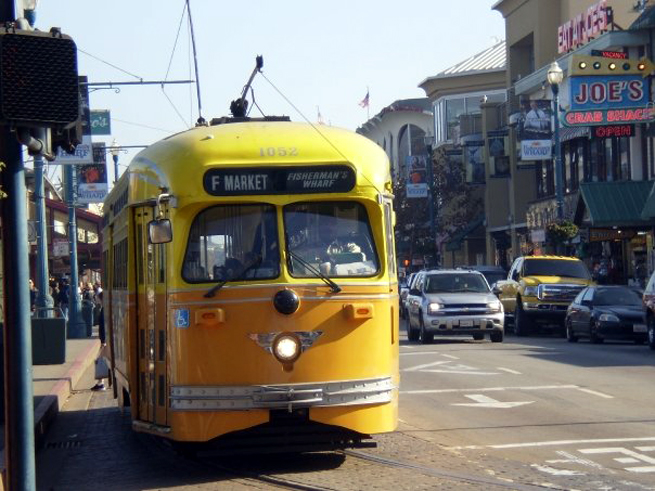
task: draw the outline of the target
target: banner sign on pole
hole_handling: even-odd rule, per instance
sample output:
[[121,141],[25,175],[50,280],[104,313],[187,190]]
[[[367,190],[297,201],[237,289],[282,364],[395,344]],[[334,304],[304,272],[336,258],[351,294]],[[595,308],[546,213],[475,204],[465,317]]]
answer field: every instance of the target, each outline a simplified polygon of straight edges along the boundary
[[90,110],[90,119],[91,135],[99,135],[106,136],[111,135],[111,125],[110,110]]
[[78,183],[77,204],[86,204],[102,202],[108,193],[108,189],[106,165],[106,152],[105,143],[102,142],[98,143],[93,143],[93,164],[80,165],[78,169],[79,174]]
[[406,158],[408,173],[406,189],[406,198],[428,198],[427,167],[427,155],[414,155],[412,156],[407,156]]

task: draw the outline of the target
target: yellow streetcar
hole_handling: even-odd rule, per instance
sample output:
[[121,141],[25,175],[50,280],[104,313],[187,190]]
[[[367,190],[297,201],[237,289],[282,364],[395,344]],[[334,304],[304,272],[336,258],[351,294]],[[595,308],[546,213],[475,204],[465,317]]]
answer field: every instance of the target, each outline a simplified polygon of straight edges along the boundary
[[139,153],[106,199],[104,207],[105,321],[109,331],[114,392],[121,406],[130,406],[134,430],[160,435],[176,442],[208,442],[227,451],[312,451],[374,445],[370,435],[395,430],[397,422],[399,371],[398,364],[398,289],[393,238],[393,211],[388,159],[382,150],[370,140],[346,130],[269,118],[222,118],[161,140]]

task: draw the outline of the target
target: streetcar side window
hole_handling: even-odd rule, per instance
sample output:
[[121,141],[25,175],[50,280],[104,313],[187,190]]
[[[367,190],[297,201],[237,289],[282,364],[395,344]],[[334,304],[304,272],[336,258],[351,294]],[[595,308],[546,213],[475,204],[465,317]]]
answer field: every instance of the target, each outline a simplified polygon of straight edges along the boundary
[[249,205],[221,205],[208,208],[200,212],[194,220],[190,230],[182,272],[184,280],[191,283],[240,280],[269,279],[279,276],[279,253],[276,217],[274,206],[259,204]]
[[368,277],[376,275],[380,268],[378,256],[375,249],[368,215],[364,206],[356,202],[306,202],[288,205],[284,207],[285,240],[289,259],[288,265],[290,274],[295,277],[316,277],[315,270],[332,277]]

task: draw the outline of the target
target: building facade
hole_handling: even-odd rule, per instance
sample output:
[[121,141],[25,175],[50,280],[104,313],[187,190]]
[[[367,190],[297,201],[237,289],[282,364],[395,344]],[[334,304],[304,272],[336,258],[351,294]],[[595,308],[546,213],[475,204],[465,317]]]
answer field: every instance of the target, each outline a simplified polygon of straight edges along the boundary
[[[652,30],[655,25],[655,11],[647,3],[605,0],[500,0],[492,8],[503,14],[506,24],[507,60],[507,103],[483,106],[486,148],[494,141],[494,131],[507,131],[509,154],[509,171],[504,183],[488,191],[485,202],[487,211],[487,252],[496,262],[507,261],[519,255],[556,252],[549,234],[560,224],[570,221],[579,227],[579,234],[559,246],[558,251],[579,256],[592,268],[606,275],[608,281],[617,283],[640,282],[654,267],[652,221],[648,205],[655,177],[655,115],[652,110]],[[556,86],[559,104],[552,104],[556,94],[546,75],[554,60],[562,70],[564,77]],[[541,131],[531,124],[538,120],[555,122],[555,117],[561,127],[557,135],[551,134],[552,125],[546,124]],[[557,148],[561,149],[561,167],[555,157]],[[493,167],[492,159],[487,159],[487,170]],[[559,193],[557,184],[560,174],[562,187]]]

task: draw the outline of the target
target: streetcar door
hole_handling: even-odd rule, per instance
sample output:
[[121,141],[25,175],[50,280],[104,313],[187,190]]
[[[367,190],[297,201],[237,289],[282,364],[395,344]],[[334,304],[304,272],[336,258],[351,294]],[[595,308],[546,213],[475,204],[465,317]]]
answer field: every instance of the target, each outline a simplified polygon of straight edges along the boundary
[[143,421],[156,422],[156,369],[155,365],[156,353],[156,331],[155,326],[156,312],[155,293],[156,289],[155,250],[153,245],[148,243],[147,224],[153,219],[154,213],[152,207],[140,207],[135,209],[135,249],[137,272],[137,305],[138,327],[137,342],[139,374],[138,381],[139,419]]
[[[155,416],[155,423],[162,425],[167,425],[167,409],[168,404],[167,393],[168,382],[167,377],[167,310],[166,257],[167,243],[148,245],[153,249],[154,257],[154,314],[155,322],[154,326],[155,332],[155,392],[156,399]],[[164,214],[167,216],[167,209]]]

